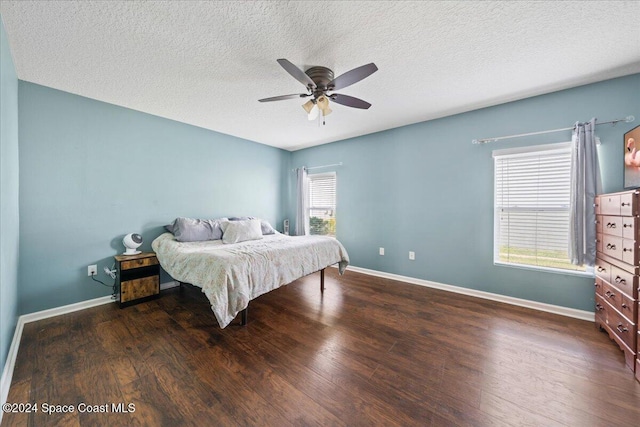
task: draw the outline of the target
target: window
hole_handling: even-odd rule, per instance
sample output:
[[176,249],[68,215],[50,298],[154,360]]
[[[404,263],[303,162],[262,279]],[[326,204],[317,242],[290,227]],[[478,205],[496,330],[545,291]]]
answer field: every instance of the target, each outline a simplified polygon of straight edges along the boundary
[[539,269],[572,270],[585,271],[585,267],[572,265],[568,254],[570,194],[571,143],[564,143],[504,150],[497,150],[493,152],[495,168],[494,263],[521,266],[528,266]]
[[326,235],[335,237],[336,225],[336,175],[334,171],[330,173],[312,174],[308,175],[309,183],[309,232],[313,235]]

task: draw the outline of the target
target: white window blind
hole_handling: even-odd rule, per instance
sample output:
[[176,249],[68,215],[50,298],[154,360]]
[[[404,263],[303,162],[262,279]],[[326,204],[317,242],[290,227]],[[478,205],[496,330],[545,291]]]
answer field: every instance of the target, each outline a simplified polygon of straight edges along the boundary
[[494,151],[495,172],[495,218],[494,241],[494,263],[532,266],[542,269],[584,270],[584,266],[575,266],[570,263],[568,253],[569,225],[571,149],[570,143],[505,150]]
[[309,181],[309,228],[310,234],[335,236],[336,216],[336,173],[330,173],[312,174],[308,175]]

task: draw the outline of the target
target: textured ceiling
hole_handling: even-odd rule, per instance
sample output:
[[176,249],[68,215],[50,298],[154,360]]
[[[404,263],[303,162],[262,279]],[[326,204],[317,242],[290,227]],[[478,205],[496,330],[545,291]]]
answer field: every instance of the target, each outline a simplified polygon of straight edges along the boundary
[[[18,75],[20,79],[277,147],[292,150],[356,136],[615,77],[640,72],[640,1],[547,1],[527,2],[467,1],[352,1],[346,2],[232,1],[2,1],[0,7]],[[305,91],[303,86],[278,66],[277,58],[286,58],[304,70],[313,65],[328,66],[338,75],[372,61],[380,70],[363,81],[338,92],[364,99],[374,105],[367,111],[334,104],[324,126],[308,121],[298,99],[259,104],[257,99]]]

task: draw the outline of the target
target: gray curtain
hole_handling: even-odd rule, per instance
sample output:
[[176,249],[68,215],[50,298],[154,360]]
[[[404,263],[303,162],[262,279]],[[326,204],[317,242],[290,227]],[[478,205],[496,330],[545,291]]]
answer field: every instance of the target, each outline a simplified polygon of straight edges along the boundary
[[595,264],[596,248],[596,229],[594,205],[595,194],[601,193],[601,181],[595,135],[596,118],[587,123],[576,123],[573,133],[572,143],[570,217],[569,256],[572,264],[592,266]]
[[297,208],[296,217],[296,225],[295,234],[299,236],[308,234],[308,193],[307,170],[304,166],[296,170],[297,174],[297,184],[296,193],[297,199],[296,204]]

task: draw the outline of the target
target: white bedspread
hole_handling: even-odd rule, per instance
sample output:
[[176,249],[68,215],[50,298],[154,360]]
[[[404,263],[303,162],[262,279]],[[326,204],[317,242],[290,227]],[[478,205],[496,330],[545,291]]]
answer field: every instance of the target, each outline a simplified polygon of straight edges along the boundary
[[200,287],[207,297],[220,326],[224,328],[235,318],[238,313],[247,307],[250,300],[304,276],[320,270],[338,262],[341,275],[349,262],[348,254],[340,242],[333,238],[322,236],[286,236],[281,234],[267,235],[262,239],[231,244],[223,244],[221,240],[183,243],[178,242],[171,233],[164,233],[152,242],[152,246],[162,267],[176,280]]

